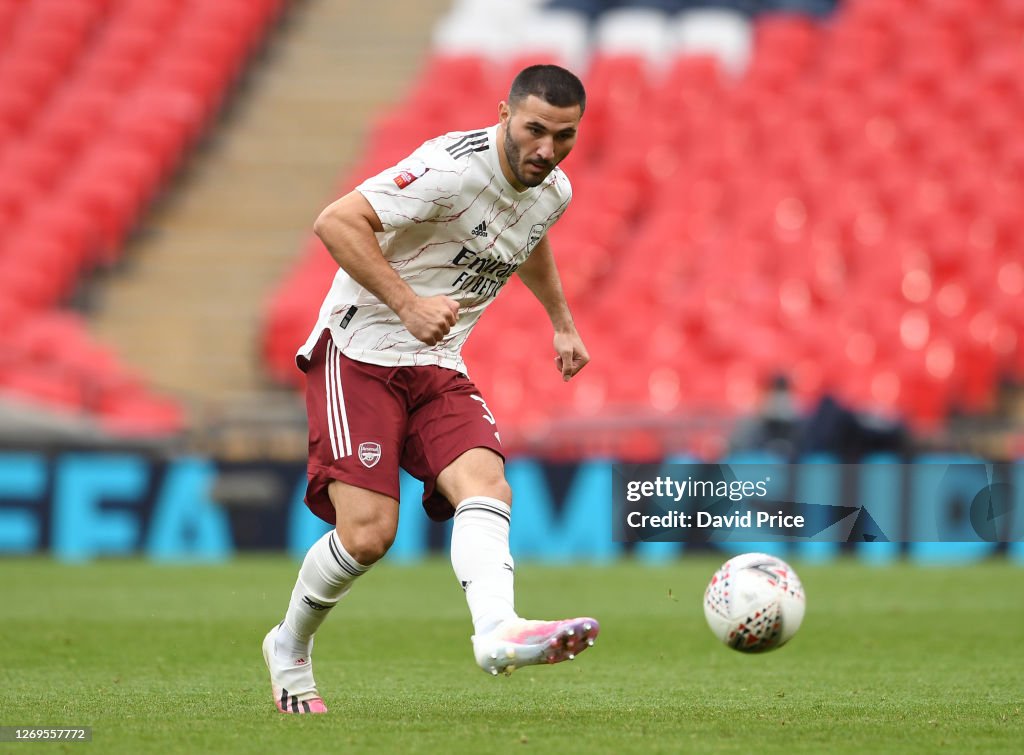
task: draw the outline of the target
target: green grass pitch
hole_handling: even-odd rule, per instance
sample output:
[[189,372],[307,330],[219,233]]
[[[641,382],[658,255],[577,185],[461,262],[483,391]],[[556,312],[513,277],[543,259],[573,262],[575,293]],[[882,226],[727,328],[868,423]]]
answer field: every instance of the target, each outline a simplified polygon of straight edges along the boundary
[[490,678],[476,667],[470,653],[468,612],[448,564],[441,559],[413,567],[379,565],[333,613],[318,636],[315,658],[318,683],[331,711],[327,716],[285,717],[274,709],[260,651],[263,634],[282,614],[298,565],[282,557],[243,558],[222,566],[158,566],[138,561],[110,561],[74,568],[39,559],[0,561],[0,725],[92,726],[92,743],[0,744],[0,751],[64,751],[74,753],[512,753],[1021,752],[1024,747],[1024,569],[1001,561],[962,567],[869,566],[848,560],[820,566],[793,561],[805,584],[809,605],[803,627],[789,646],[762,656],[743,656],[717,643],[704,624],[701,601],[704,585],[722,558],[687,560],[656,567],[626,562],[611,566],[545,567],[524,563],[516,570],[519,613],[541,619],[591,613],[603,622],[597,645],[572,663],[519,670],[509,677]]

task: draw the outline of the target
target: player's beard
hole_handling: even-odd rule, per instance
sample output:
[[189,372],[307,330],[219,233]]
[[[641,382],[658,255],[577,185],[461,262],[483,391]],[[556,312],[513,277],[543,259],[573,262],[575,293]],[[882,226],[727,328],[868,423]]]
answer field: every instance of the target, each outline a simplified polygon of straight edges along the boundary
[[521,169],[522,156],[520,147],[513,139],[511,135],[511,123],[506,129],[504,143],[504,147],[508,163],[517,181],[522,185],[528,187],[534,187],[540,185],[547,177],[555,166],[555,163],[545,163],[546,172],[534,178],[530,178],[524,175]]

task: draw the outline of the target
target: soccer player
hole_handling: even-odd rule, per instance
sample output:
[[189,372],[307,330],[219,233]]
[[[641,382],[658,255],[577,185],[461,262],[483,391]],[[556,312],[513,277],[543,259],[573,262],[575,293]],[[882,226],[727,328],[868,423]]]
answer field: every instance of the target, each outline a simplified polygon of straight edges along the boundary
[[507,101],[498,104],[498,124],[485,129],[450,133],[427,142],[401,163],[369,179],[322,211],[314,229],[340,266],[311,335],[296,357],[306,375],[309,445],[307,505],[318,516],[337,527],[314,544],[305,557],[283,621],[265,636],[263,649],[278,710],[288,713],[326,713],[312,674],[313,635],[334,606],[393,543],[399,518],[399,466],[425,483],[423,506],[435,521],[454,517],[450,561],[466,596],[474,628],[472,643],[477,664],[493,675],[527,665],[568,661],[592,644],[600,628],[593,618],[529,622],[514,611],[514,563],[509,551],[511,499],[498,427],[481,393],[468,376],[460,351],[476,322],[512,274],[516,273],[546,309],[552,324],[556,367],[567,382],[587,364],[589,355],[572,321],[546,233],[569,206],[571,183],[558,166],[574,146],[585,105],[585,90],[577,77],[561,67],[546,65],[527,67],[514,78]]

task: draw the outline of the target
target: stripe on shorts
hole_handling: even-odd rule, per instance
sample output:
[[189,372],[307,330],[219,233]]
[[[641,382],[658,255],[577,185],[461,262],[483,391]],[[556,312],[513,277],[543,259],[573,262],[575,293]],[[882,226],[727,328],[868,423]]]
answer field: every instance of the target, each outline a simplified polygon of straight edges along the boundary
[[325,358],[325,388],[327,421],[332,450],[332,453],[335,459],[339,458],[337,435],[335,423],[333,380],[332,343],[328,342]]
[[352,454],[352,449],[342,386],[341,381],[341,353],[330,340],[328,344],[325,369],[327,416],[332,449],[335,459],[339,459]]

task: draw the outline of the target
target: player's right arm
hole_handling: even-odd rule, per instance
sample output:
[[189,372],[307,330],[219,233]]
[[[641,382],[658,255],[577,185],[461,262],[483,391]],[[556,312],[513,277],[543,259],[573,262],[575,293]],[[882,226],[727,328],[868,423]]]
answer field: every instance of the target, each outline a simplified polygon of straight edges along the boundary
[[360,192],[352,191],[326,207],[314,223],[314,230],[340,267],[354,280],[395,312],[412,335],[427,345],[434,345],[441,341],[457,321],[459,306],[455,300],[445,296],[419,297],[387,262],[374,234],[384,231],[379,215]]

